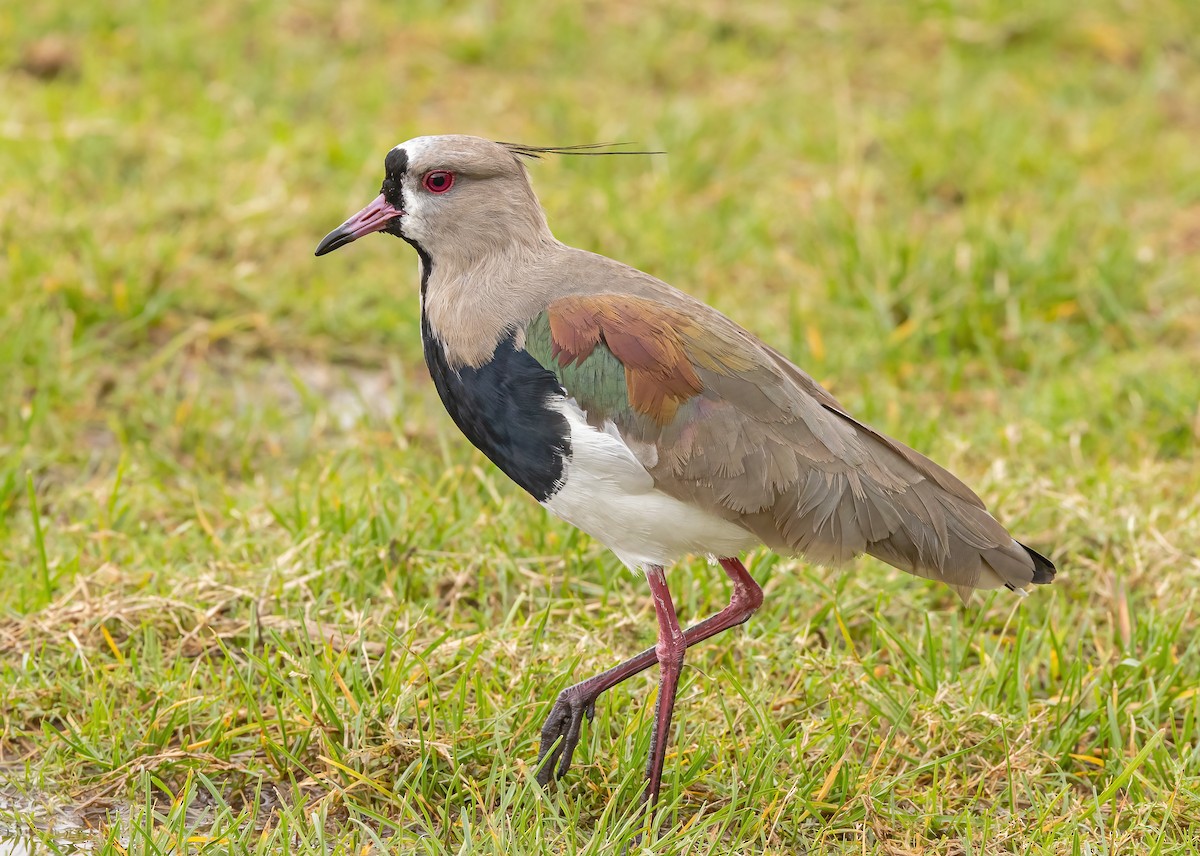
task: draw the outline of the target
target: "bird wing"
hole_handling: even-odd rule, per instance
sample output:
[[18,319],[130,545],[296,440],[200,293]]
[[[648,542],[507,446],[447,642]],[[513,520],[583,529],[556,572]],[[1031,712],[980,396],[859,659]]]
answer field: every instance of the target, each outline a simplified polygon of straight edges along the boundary
[[909,572],[945,582],[965,594],[972,589],[1049,582],[1054,570],[1048,560],[1013,540],[966,485],[926,457],[854,419],[809,375],[721,314],[699,302],[682,303],[674,290],[666,299],[627,293],[588,293],[558,298],[526,325],[525,349],[556,376],[598,429],[611,423],[644,463],[660,490],[739,523],[774,549],[802,554],[819,563],[838,564],[866,552]]

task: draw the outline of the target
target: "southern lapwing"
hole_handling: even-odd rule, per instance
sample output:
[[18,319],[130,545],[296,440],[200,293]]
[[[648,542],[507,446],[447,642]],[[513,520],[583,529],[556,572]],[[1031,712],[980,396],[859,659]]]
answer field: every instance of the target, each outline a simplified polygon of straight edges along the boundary
[[[429,373],[450,416],[473,445],[546,508],[605,544],[628,566],[645,573],[658,622],[657,646],[561,692],[542,728],[537,778],[543,785],[567,772],[586,718],[603,692],[656,663],[661,667],[645,796],[653,812],[660,782],[677,686],[686,648],[747,620],[763,602],[762,590],[737,557],[758,545],[823,564],[842,564],[865,552],[913,574],[944,582],[961,593],[1003,587],[1023,595],[1027,585],[1051,583],[1056,571],[1051,561],[1013,539],[961,480],[912,449],[851,417],[833,396],[787,358],[706,304],[632,267],[555,240],[522,160],[552,151],[461,135],[412,138],[387,153],[380,196],[324,238],[315,251],[319,257],[372,232],[385,232],[409,242],[420,258],[421,337]],[[686,553],[714,556],[733,584],[729,606],[684,631],[679,624],[664,570]]]

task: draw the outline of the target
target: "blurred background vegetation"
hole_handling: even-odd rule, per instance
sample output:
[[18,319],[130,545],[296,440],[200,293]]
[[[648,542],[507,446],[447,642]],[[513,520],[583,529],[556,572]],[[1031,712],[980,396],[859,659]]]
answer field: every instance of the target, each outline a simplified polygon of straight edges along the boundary
[[[664,852],[1192,852],[1200,816],[1200,662],[1196,592],[1200,571],[1200,5],[1193,2],[599,2],[96,2],[49,0],[0,14],[0,760],[1,791],[79,807],[58,821],[93,826],[104,847],[158,851],[190,838],[260,849],[354,849],[396,841],[422,852],[617,852],[639,786],[652,678],[608,698],[570,781],[546,797],[529,783],[537,729],[557,690],[653,639],[643,586],[589,541],[547,518],[457,436],[426,378],[420,354],[415,259],[403,243],[377,238],[318,262],[315,242],[376,194],[386,150],[413,135],[458,132],[544,145],[634,140],[667,156],[545,159],[531,171],[558,238],[629,262],[713,303],[824,381],[852,411],[959,471],[1019,536],[1058,561],[1060,580],[1018,608],[998,598],[962,610],[947,592],[865,560],[843,574],[757,556],[768,604],[749,627],[697,653],[681,698]],[[725,587],[700,561],[676,573],[681,609],[693,617],[723,606]]]

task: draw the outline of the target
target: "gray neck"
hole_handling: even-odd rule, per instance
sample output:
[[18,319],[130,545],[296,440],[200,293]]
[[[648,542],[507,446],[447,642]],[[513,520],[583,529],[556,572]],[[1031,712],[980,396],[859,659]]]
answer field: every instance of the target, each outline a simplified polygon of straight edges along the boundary
[[518,329],[544,309],[555,294],[554,257],[566,249],[547,230],[533,241],[512,241],[503,247],[481,255],[459,253],[444,257],[430,252],[430,269],[422,271],[422,312],[431,332],[443,344],[449,367],[480,366],[490,358],[500,340]]

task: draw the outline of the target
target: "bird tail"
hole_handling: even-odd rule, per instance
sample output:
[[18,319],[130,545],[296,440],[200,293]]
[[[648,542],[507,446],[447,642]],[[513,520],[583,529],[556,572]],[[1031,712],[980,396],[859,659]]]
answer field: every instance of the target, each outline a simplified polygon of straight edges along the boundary
[[1034,573],[1031,583],[1037,585],[1050,584],[1056,577],[1056,567],[1049,559],[1021,542],[1017,542],[1028,554],[1034,565]]

